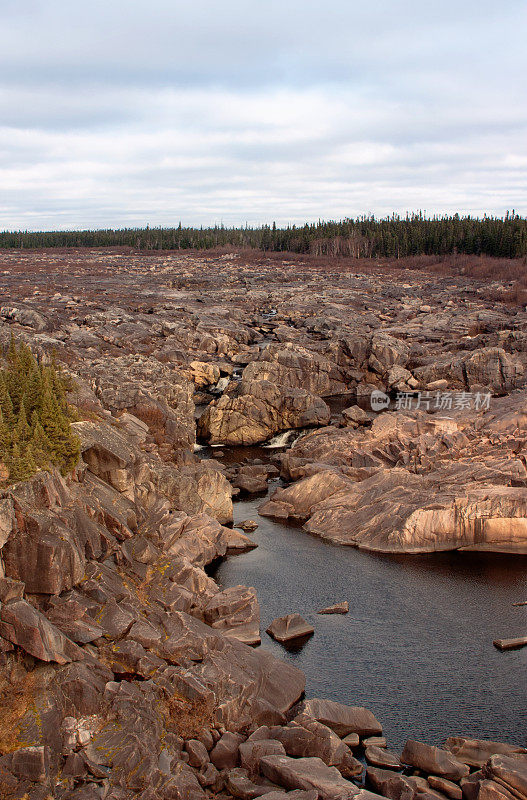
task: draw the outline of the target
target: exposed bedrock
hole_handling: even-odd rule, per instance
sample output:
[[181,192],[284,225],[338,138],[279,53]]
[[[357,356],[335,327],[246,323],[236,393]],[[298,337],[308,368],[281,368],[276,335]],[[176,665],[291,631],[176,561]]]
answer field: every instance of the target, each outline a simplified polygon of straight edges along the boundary
[[[259,493],[277,473],[273,465],[244,462],[226,467],[195,455],[195,403],[208,406],[197,425],[201,439],[213,443],[252,445],[289,429],[314,428],[282,456],[281,477],[291,485],[276,492],[264,512],[302,521],[309,530],[340,543],[394,552],[418,552],[456,547],[525,552],[527,399],[524,386],[527,357],[527,311],[505,300],[510,287],[502,280],[475,281],[453,269],[445,276],[391,266],[323,265],[303,258],[277,261],[262,253],[246,263],[240,254],[146,253],[94,251],[1,252],[0,343],[7,348],[12,333],[44,360],[55,354],[72,379],[69,400],[77,407],[83,459],[70,477],[45,472],[8,487],[2,464],[0,500],[0,798],[36,800],[252,800],[265,795],[271,800],[372,800],[379,795],[398,800],[527,800],[524,748],[452,735],[442,748],[411,740],[401,755],[387,748],[380,723],[370,710],[317,698],[303,700],[304,673],[254,645],[261,636],[258,599],[250,586],[219,587],[204,568],[219,558],[257,546],[240,532],[224,526],[232,521],[232,484],[244,494]],[[490,391],[491,409],[374,414],[352,405],[373,390]],[[346,411],[337,426],[330,426],[329,396],[340,394]],[[363,787],[364,764],[350,752],[362,744],[369,765]],[[345,611],[346,603],[323,611]]]
[[[145,452],[127,436],[127,428],[119,420],[111,424],[84,422],[74,423],[73,427],[81,440],[83,458],[92,474],[111,486],[133,502],[139,501],[147,505],[149,496],[163,495],[176,507],[194,513],[206,512],[223,523],[232,521],[232,492],[230,484],[212,462],[194,460],[189,458],[178,466],[161,461],[154,453]],[[132,416],[128,414],[127,421]]]
[[445,416],[397,412],[378,415],[369,430],[326,428],[304,436],[282,458],[282,471],[289,479],[302,478],[286,488],[279,488],[260,508],[260,514],[305,521],[305,530],[335,542],[383,552],[403,552],[414,553],[458,549],[527,553],[527,468],[525,458],[527,439],[527,391],[517,391],[507,398],[495,400],[489,412],[471,415],[467,412]]
[[322,399],[303,389],[280,386],[268,380],[244,380],[230,395],[226,394],[210,404],[198,422],[198,436],[211,444],[250,445],[266,441],[280,431],[328,424],[330,417],[330,410]]
[[[34,781],[46,787],[46,797],[69,797],[68,793],[51,794],[60,770],[73,798],[74,778],[95,789],[103,779],[125,798],[138,797],[149,786],[156,786],[159,798],[205,797],[193,767],[201,750],[189,747],[193,760],[190,768],[181,757],[182,735],[190,739],[210,730],[235,731],[259,724],[280,724],[286,711],[301,697],[306,682],[301,670],[245,645],[259,640],[259,610],[254,591],[241,586],[221,591],[202,567],[231,550],[234,534],[206,513],[190,514],[175,508],[169,497],[158,492],[152,479],[153,463],[144,464],[124,435],[100,423],[98,435],[93,422],[77,424],[87,459],[68,480],[45,472],[4,492],[1,502],[2,555],[5,577],[0,577],[0,656],[25,688],[16,735],[25,742],[18,761],[14,755],[0,757],[0,784],[31,788]],[[81,726],[82,737],[73,747],[65,745],[70,727]],[[32,668],[17,662],[14,648],[34,659]]]

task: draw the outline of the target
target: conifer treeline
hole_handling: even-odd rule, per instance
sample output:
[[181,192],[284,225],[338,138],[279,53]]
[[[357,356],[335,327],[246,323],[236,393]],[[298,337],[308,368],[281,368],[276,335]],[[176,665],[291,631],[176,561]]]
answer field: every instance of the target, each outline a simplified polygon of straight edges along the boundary
[[26,479],[39,470],[58,467],[64,475],[72,470],[79,458],[80,446],[78,438],[71,433],[70,424],[72,412],[65,399],[66,382],[54,366],[38,364],[27,345],[23,342],[18,346],[12,337],[6,357],[7,367],[0,370],[0,460],[2,464],[2,479],[12,482]]
[[503,258],[519,258],[527,255],[527,219],[508,211],[505,217],[437,216],[429,218],[420,213],[401,217],[396,215],[383,219],[365,217],[282,228],[266,225],[254,228],[229,228],[222,226],[203,228],[176,227],[170,228],[33,232],[0,232],[0,248],[88,247],[130,247],[147,250],[208,249],[220,246],[248,247],[266,250],[364,258],[400,258],[417,255],[447,255],[455,252],[473,255],[485,255]]

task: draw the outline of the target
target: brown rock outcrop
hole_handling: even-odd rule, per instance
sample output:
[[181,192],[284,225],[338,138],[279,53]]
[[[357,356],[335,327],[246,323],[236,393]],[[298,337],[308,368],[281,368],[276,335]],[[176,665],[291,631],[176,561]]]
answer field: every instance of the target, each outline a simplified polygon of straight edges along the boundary
[[335,767],[328,767],[320,758],[292,758],[287,756],[272,755],[262,757],[260,764],[260,769],[265,776],[274,782],[288,789],[316,790],[320,800],[350,800],[359,794],[359,789],[352,783],[344,779]]
[[459,761],[448,751],[413,740],[408,740],[401,755],[401,761],[405,764],[415,767],[426,773],[435,775],[456,781],[468,776],[469,772],[468,766]]
[[269,381],[248,381],[244,380],[232,395],[225,395],[210,404],[198,422],[198,435],[210,444],[249,445],[267,441],[275,434],[283,430],[328,424],[331,412],[322,399],[303,389],[292,388],[279,386]]
[[373,713],[366,708],[349,706],[329,700],[318,698],[311,698],[303,702],[303,713],[322,723],[333,730],[339,737],[344,737],[351,733],[357,733],[360,737],[382,734],[382,726],[375,717]]
[[527,418],[524,413],[526,393],[522,391],[498,401],[493,409],[474,418],[465,413],[449,416],[401,412],[379,415],[367,431],[329,428],[314,432],[300,439],[282,460],[282,473],[289,477],[302,479],[284,489],[277,489],[260,510],[261,514],[306,520],[305,530],[333,541],[376,551],[417,553],[456,549],[487,550],[502,552],[527,552],[527,469],[521,457],[517,457],[527,441]]

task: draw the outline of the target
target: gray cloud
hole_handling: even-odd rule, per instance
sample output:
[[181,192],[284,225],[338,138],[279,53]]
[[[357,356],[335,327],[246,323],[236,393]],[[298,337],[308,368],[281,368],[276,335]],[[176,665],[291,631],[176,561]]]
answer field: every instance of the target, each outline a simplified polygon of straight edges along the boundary
[[321,2],[289,0],[197,0],[193,4],[164,0],[63,1],[55,0],[0,0],[0,228],[56,228],[158,224],[259,223],[275,219],[278,223],[423,208],[433,212],[503,213],[507,207],[527,213],[527,108],[524,85],[527,7],[515,0],[499,5],[487,0],[438,3],[378,0],[367,6],[357,0]]

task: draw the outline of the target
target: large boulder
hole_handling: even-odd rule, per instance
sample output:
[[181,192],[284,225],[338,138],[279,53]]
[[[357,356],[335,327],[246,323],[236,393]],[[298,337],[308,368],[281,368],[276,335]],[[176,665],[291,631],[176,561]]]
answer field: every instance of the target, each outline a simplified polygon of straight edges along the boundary
[[404,552],[417,553],[456,549],[491,550],[499,552],[527,552],[527,498],[522,488],[498,485],[481,487],[472,484],[466,493],[445,485],[439,486],[433,476],[415,475],[403,469],[381,470],[366,480],[352,484],[346,493],[335,494],[312,509],[312,514],[305,526],[307,531],[343,544],[352,544],[366,549],[384,552]]
[[36,331],[43,331],[46,327],[46,322],[42,314],[26,306],[9,306],[8,305],[0,307],[0,317],[11,322],[15,322],[23,326],[31,328]]
[[25,600],[15,600],[1,606],[0,611],[0,636],[23,649],[27,653],[42,661],[64,664],[85,658],[83,651]]
[[92,473],[131,499],[134,499],[134,466],[139,459],[139,455],[128,439],[110,425],[88,421],[83,421],[72,424],[73,431],[79,436],[81,443],[81,451],[83,459]]
[[452,753],[458,761],[467,764],[472,767],[482,767],[492,755],[513,755],[518,754],[527,755],[527,748],[490,740],[471,739],[466,737],[448,737],[444,744],[444,748]]
[[331,728],[338,736],[343,737],[351,733],[356,733],[362,737],[377,735],[382,733],[382,726],[371,711],[363,707],[352,707],[334,701],[318,698],[311,698],[303,702],[303,713]]
[[278,755],[269,755],[261,758],[260,763],[261,772],[269,779],[275,783],[288,789],[317,790],[319,800],[351,800],[359,794],[359,788],[352,783],[344,779],[336,768],[327,766],[320,758],[294,758]]
[[239,745],[239,751],[241,767],[247,769],[250,775],[257,776],[260,770],[260,764],[262,757],[270,755],[285,755],[286,753],[283,744],[275,739],[249,740]]
[[365,756],[367,763],[378,767],[397,770],[402,769],[402,765],[397,754],[390,751],[383,747],[372,746],[365,747]]
[[409,346],[404,342],[386,333],[379,331],[373,334],[371,342],[371,348],[368,365],[375,372],[381,375],[385,375],[392,367],[397,366],[404,367],[407,361],[409,353]]
[[492,756],[482,770],[484,777],[494,781],[504,788],[511,794],[522,799],[527,798],[527,758],[520,756],[514,756],[497,754]]
[[426,773],[435,775],[449,779],[454,781],[458,781],[467,776],[470,771],[468,766],[455,758],[450,752],[415,740],[408,740],[401,755],[401,761],[406,764],[419,769]]
[[183,465],[177,468],[170,464],[163,464],[150,469],[150,476],[157,491],[168,499],[174,507],[190,514],[206,513],[223,524],[229,523],[233,521],[232,488],[229,482],[219,469],[205,461],[200,463]]
[[286,488],[277,488],[272,495],[272,499],[259,507],[259,513],[263,516],[275,516],[278,509],[281,515],[285,515],[293,519],[307,520],[316,506],[336,494],[347,491],[351,483],[350,479],[335,470],[322,470]]
[[330,728],[304,714],[298,716],[286,727],[272,729],[273,736],[281,742],[287,755],[295,757],[319,757],[329,766],[336,766],[345,777],[359,776],[363,770],[363,765],[351,755],[349,748]]
[[476,350],[472,353],[456,354],[449,354],[436,359],[430,359],[430,363],[413,369],[415,378],[424,386],[439,380],[446,380],[450,388],[463,388],[469,390],[473,387],[483,386],[494,392],[509,391],[519,384],[524,374],[524,368],[519,358],[498,347],[487,347]]
[[305,390],[279,386],[269,381],[243,381],[237,389],[230,395],[225,394],[218,400],[212,402],[198,421],[198,436],[211,444],[248,445],[264,442],[280,431],[328,424],[330,417],[330,410],[321,398]]
[[522,389],[506,398],[493,400],[490,410],[453,409],[450,413],[427,414],[420,410],[379,414],[369,429],[356,430],[328,427],[302,436],[282,458],[281,475],[297,482],[284,489],[278,488],[260,510],[263,515],[305,520],[305,530],[334,542],[382,552],[416,553],[458,549],[519,553],[527,553],[527,468],[519,456],[527,436],[527,417],[524,412],[527,393]]
[[[399,774],[390,769],[368,766],[366,772],[366,779],[367,785],[371,786],[379,794],[392,800],[416,800],[420,795],[422,800],[432,800],[428,795],[429,785],[425,779],[417,777]],[[434,800],[441,800],[438,795]]]
[[242,586],[233,586],[219,592],[210,599],[204,609],[204,620],[217,630],[221,630],[229,637],[250,645],[256,645],[260,643],[260,611],[255,589]]
[[322,397],[340,394],[346,391],[349,377],[346,371],[325,355],[309,349],[297,343],[287,342],[267,345],[260,355],[259,360],[253,361],[246,367],[243,373],[243,380],[269,381],[284,387],[304,389],[311,393]]
[[190,461],[177,467],[152,458],[147,459],[137,445],[137,437],[127,435],[126,418],[120,429],[101,421],[96,422],[86,421],[72,424],[81,441],[82,457],[90,472],[130,500],[149,505],[152,488],[170,501],[175,508],[194,514],[205,512],[224,523],[232,522],[232,489],[226,478],[215,465]]

